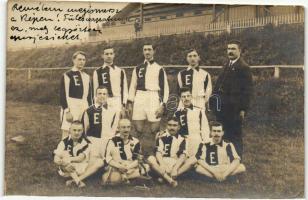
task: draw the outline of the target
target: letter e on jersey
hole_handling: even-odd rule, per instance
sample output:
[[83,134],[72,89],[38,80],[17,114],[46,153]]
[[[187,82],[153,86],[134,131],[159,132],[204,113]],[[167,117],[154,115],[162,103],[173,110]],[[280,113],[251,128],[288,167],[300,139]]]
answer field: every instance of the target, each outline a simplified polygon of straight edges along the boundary
[[102,73],[102,79],[104,84],[107,84],[108,83],[107,74],[108,73]]
[[138,75],[139,78],[142,78],[143,76],[143,74],[144,68],[140,68]]
[[185,115],[180,115],[180,120],[181,126],[185,126],[186,125],[185,120]]
[[80,80],[78,79],[78,75],[74,75],[73,77],[75,86],[80,86]]
[[185,76],[185,84],[187,85],[191,85],[191,76],[192,75],[188,74],[186,75]]
[[100,123],[99,116],[100,113],[94,113],[94,124],[99,124]]
[[216,159],[215,152],[210,152],[210,163],[212,164],[216,164],[217,163]]

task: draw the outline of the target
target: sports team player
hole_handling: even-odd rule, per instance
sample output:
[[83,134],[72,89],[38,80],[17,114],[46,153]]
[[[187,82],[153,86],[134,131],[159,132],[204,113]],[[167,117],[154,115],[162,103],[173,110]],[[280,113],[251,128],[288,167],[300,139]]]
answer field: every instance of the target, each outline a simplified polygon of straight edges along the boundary
[[208,122],[208,120],[205,114],[205,110],[201,109],[192,105],[192,97],[190,89],[186,87],[180,88],[180,96],[183,107],[179,108],[173,115],[179,120],[180,126],[179,134],[186,137],[187,145],[187,152],[189,156],[195,155],[198,149],[198,145],[203,141],[209,141],[210,133]]
[[141,64],[134,68],[132,75],[130,87],[129,92],[128,103],[128,109],[132,115],[132,119],[134,122],[137,133],[139,139],[142,139],[143,130],[146,120],[151,123],[149,129],[151,133],[151,138],[152,144],[148,142],[146,143],[140,141],[144,144],[150,144],[149,148],[145,148],[148,150],[152,149],[155,143],[155,134],[159,129],[161,116],[163,115],[164,111],[169,95],[169,89],[167,77],[163,67],[154,61],[154,48],[152,44],[144,44],[143,49],[143,53],[146,60]]
[[178,186],[176,181],[172,178],[178,175],[178,170],[184,162],[186,158],[186,142],[185,138],[178,134],[179,127],[179,123],[177,118],[173,117],[168,119],[167,125],[167,129],[163,132],[161,134],[158,138],[156,147],[155,156],[148,156],[148,162],[152,169],[156,171],[160,175],[170,184],[174,187]]
[[196,155],[188,159],[183,166],[179,169],[178,174],[181,174],[189,169],[193,166],[195,166],[195,170],[199,173],[211,178],[213,178],[220,182],[226,180],[227,177],[235,175],[247,171],[244,165],[240,163],[240,158],[235,149],[234,145],[230,142],[224,141],[222,137],[224,133],[223,128],[221,123],[217,122],[213,122],[211,125],[211,129],[212,141],[208,143],[201,143],[199,146],[198,151]]
[[82,71],[84,67],[86,60],[85,52],[78,51],[73,54],[72,59],[73,61],[73,65],[72,69],[64,73],[61,79],[60,92],[60,98],[61,110],[60,115],[62,135],[62,139],[68,136],[68,132],[72,121],[76,120],[80,120],[81,116],[85,109],[92,105],[92,89],[89,75]]
[[81,174],[78,178],[81,181],[85,179],[96,172],[105,165],[104,164],[106,145],[109,139],[115,135],[117,129],[119,118],[119,112],[109,106],[107,102],[108,96],[108,89],[103,86],[99,86],[96,90],[95,104],[89,107],[84,113],[82,119],[83,124],[85,128],[85,133],[87,137],[91,142],[90,149],[89,164],[85,172]]
[[[131,135],[131,122],[127,119],[122,118],[119,122],[119,134],[115,136],[108,141],[106,152],[106,161],[109,165],[107,170],[104,174],[102,179],[104,184],[109,184],[120,182],[127,182],[131,179],[137,178],[147,174],[149,170],[149,166],[141,161],[141,148],[139,140]],[[117,174],[118,179],[115,178]]]
[[[189,65],[186,69],[180,71],[177,76],[178,80],[178,88],[187,87],[190,89],[192,96],[192,102],[194,106],[203,109],[205,109],[206,104],[208,101],[212,92],[212,86],[211,77],[209,73],[199,67],[200,57],[198,53],[195,49],[191,49],[187,52],[187,56],[186,58]],[[180,108],[181,106],[181,102],[179,106]]]
[[105,86],[108,90],[109,97],[108,101],[108,105],[120,111],[123,116],[124,114],[125,108],[127,100],[128,94],[127,78],[124,70],[114,65],[115,52],[113,47],[108,46],[104,48],[102,56],[104,63],[101,67],[95,70],[93,74],[93,86],[94,90],[99,86]]
[[75,182],[79,187],[83,187],[84,183],[79,181],[78,176],[83,173],[88,165],[89,149],[89,145],[90,141],[83,137],[83,127],[80,121],[73,121],[70,128],[69,132],[69,136],[63,139],[58,145],[56,150],[54,150],[54,161],[59,168],[59,175],[66,177],[70,177],[73,179],[67,181],[66,184],[69,185]]

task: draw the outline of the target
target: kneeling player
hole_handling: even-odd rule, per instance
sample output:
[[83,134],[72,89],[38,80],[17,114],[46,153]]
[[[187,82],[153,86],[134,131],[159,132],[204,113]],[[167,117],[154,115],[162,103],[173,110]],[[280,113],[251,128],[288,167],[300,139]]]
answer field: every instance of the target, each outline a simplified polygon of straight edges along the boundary
[[247,171],[244,165],[240,163],[240,158],[237,153],[232,143],[224,141],[222,138],[223,134],[224,134],[222,124],[217,122],[213,122],[211,126],[212,141],[208,143],[201,143],[199,146],[198,151],[195,157],[189,158],[185,163],[179,170],[178,175],[186,171],[194,165],[196,172],[215,179],[220,182],[226,180],[227,177]]
[[[149,170],[149,165],[145,164],[140,161],[141,152],[141,148],[139,140],[134,137],[130,136],[131,128],[131,122],[127,119],[121,119],[119,122],[119,134],[115,136],[108,141],[105,158],[109,166],[108,167],[107,172],[105,172],[102,178],[103,180],[103,184],[112,184],[122,182],[129,182],[129,179],[137,178],[142,176],[146,174]],[[117,180],[113,179],[117,175],[119,175]]]
[[177,181],[172,178],[178,175],[178,170],[184,162],[186,158],[185,150],[186,148],[186,142],[185,138],[178,134],[179,127],[179,123],[177,118],[173,117],[168,119],[167,128],[157,139],[156,155],[148,157],[148,162],[153,170],[160,174],[164,179],[174,187],[178,186],[177,185]]
[[80,121],[73,121],[69,130],[69,136],[65,138],[58,144],[57,148],[54,152],[54,161],[59,167],[59,175],[66,177],[70,177],[73,179],[66,182],[67,186],[74,182],[80,187],[83,187],[84,185],[82,182],[78,181],[78,175],[82,174],[85,170],[88,164],[89,146],[89,142],[86,138],[82,136],[83,134],[83,127]]

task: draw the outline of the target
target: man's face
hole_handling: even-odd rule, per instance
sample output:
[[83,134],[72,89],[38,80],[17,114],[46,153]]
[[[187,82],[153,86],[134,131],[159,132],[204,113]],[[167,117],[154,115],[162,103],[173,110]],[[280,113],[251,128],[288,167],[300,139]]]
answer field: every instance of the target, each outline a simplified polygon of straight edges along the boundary
[[212,139],[215,144],[217,144],[221,142],[223,134],[224,134],[222,127],[223,126],[213,126],[211,132]]
[[115,54],[114,55],[114,51],[111,47],[110,49],[105,49],[103,53],[102,57],[105,63],[110,64],[112,64],[114,60]]
[[238,45],[236,44],[228,44],[227,49],[228,58],[231,60],[233,60],[237,59],[240,55],[240,50]]
[[167,125],[167,129],[170,134],[173,135],[177,134],[177,133],[179,129],[179,123],[177,121],[171,120],[169,121],[168,121]]
[[70,133],[72,140],[76,141],[77,140],[81,137],[83,132],[83,128],[82,124],[72,124],[70,128]]
[[107,102],[108,97],[108,93],[107,89],[103,88],[105,89],[97,89],[96,96],[96,102],[99,104],[106,104]]
[[128,137],[131,131],[131,122],[127,119],[122,119],[121,121],[120,119],[119,126],[119,131],[122,137]]
[[187,61],[190,66],[198,66],[200,61],[200,58],[197,52],[195,51],[193,51],[187,54]]
[[85,65],[86,59],[84,55],[80,54],[78,54],[75,58],[74,60],[73,58],[73,63],[75,67],[79,70],[83,69]]
[[188,92],[182,92],[181,95],[181,100],[185,108],[186,106],[186,108],[189,107],[192,103],[192,97],[191,92],[187,91]]
[[143,53],[146,60],[152,60],[154,55],[154,50],[152,45],[144,45],[143,49]]

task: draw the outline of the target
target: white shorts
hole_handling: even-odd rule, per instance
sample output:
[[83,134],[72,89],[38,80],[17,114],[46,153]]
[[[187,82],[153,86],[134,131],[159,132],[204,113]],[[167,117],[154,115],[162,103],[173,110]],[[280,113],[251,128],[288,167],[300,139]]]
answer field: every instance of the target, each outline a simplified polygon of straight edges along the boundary
[[158,91],[145,91],[137,90],[134,102],[132,119],[135,120],[146,120],[146,119],[151,122],[158,122],[162,119],[160,118],[156,118],[155,112],[160,106],[160,101]]
[[91,143],[90,146],[90,154],[89,156],[90,160],[97,159],[105,159],[105,156],[106,148],[108,140],[107,138],[105,139],[99,138],[88,136],[87,138],[89,139]]
[[163,160],[165,164],[167,164],[166,168],[167,166],[166,172],[170,174],[171,173],[173,168],[177,161],[177,159],[175,158],[167,157],[163,157]]
[[[138,166],[135,167],[130,169],[125,173],[127,174],[131,174],[135,172],[136,171],[137,171],[142,175],[149,171],[150,170],[150,166],[146,163],[141,164],[143,165],[142,167],[140,163],[139,162]],[[135,161],[133,160],[120,160],[122,161],[117,161],[120,163],[125,166],[127,166],[131,164],[131,163]],[[108,170],[113,167],[108,165],[106,169]]]
[[189,157],[195,156],[198,150],[199,145],[202,141],[201,136],[195,135],[191,135],[193,136],[187,136],[186,139],[186,143],[187,153]]
[[[69,107],[68,105],[69,110],[73,117],[73,120],[81,120],[82,115],[84,111],[88,108],[88,102],[83,100],[79,99],[70,98],[68,101]],[[61,128],[62,130],[66,130],[68,131],[70,129],[71,123],[66,120],[66,113],[61,107],[60,115],[61,123]]]
[[123,106],[122,107],[121,97],[109,97],[108,100],[108,106],[112,107],[115,111],[121,111]]

